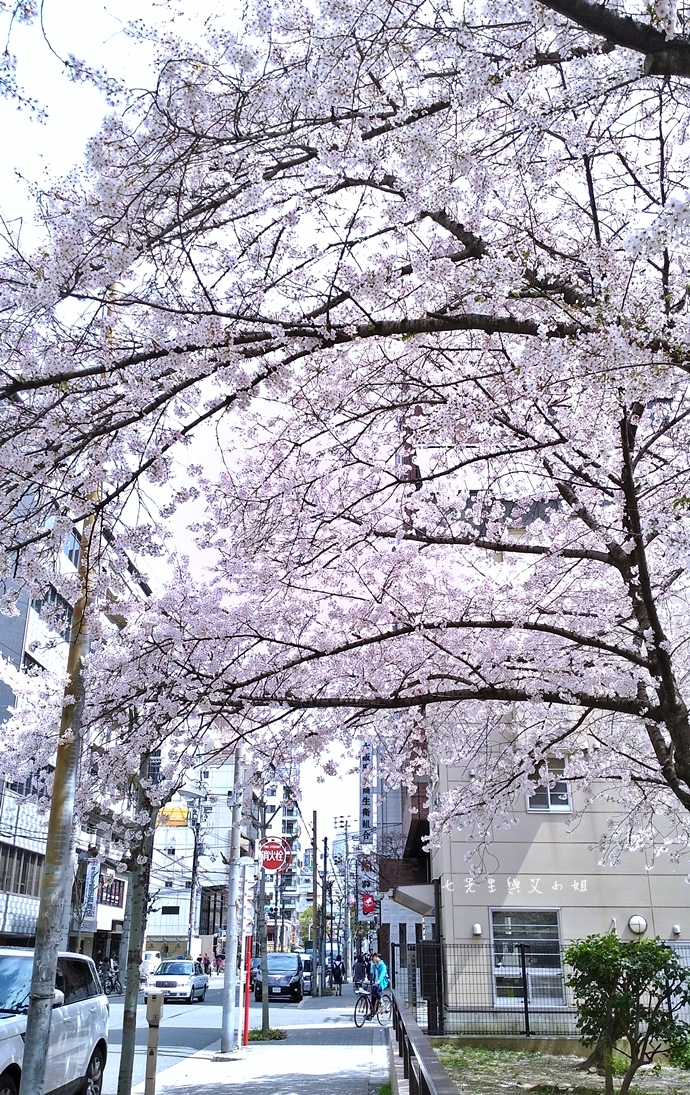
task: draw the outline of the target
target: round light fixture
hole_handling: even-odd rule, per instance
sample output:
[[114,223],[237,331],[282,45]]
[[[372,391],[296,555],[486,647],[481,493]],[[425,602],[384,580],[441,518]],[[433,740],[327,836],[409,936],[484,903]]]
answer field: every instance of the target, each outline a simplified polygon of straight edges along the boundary
[[638,913],[630,916],[628,922],[628,926],[631,932],[637,935],[642,935],[647,929],[648,924],[646,918]]

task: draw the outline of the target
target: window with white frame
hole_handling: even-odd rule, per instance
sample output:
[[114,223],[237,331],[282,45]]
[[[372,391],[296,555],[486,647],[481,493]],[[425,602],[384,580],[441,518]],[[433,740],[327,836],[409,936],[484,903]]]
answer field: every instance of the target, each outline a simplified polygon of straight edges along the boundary
[[499,1007],[522,1006],[526,987],[529,1004],[547,1006],[562,1006],[566,1003],[564,975],[562,965],[558,910],[532,909],[517,910],[504,908],[491,910],[492,924],[495,1003]]
[[527,800],[527,807],[530,812],[555,812],[566,813],[572,810],[569,784],[563,777],[565,769],[565,760],[561,758],[549,758],[547,762],[550,779],[549,786],[543,785],[537,787]]

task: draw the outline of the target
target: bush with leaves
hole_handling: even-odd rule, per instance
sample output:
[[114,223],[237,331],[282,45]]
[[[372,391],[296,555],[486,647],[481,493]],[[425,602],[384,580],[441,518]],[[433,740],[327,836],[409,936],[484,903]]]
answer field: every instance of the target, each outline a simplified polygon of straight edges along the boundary
[[613,1095],[613,1049],[624,1038],[628,1045],[622,1049],[629,1059],[620,1087],[620,1095],[626,1095],[635,1074],[641,1065],[649,1063],[663,1050],[680,1053],[687,1049],[690,1033],[690,1025],[680,1018],[681,1010],[690,1004],[690,971],[683,967],[676,952],[659,939],[624,942],[612,933],[605,935],[593,935],[573,944],[567,949],[565,959],[573,970],[568,982],[574,991],[578,1013],[577,1024],[585,1045],[598,1045],[604,1070],[606,1095]]

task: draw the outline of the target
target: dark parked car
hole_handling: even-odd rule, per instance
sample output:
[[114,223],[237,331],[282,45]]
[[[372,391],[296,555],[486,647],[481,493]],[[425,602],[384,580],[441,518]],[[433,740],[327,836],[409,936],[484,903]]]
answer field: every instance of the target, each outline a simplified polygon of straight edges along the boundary
[[261,963],[260,957],[255,957],[251,959],[250,970],[250,989],[253,990],[255,986],[256,977],[256,973],[257,969],[260,969]]
[[[294,1002],[300,1002],[304,996],[303,967],[301,956],[296,953],[273,952],[268,954],[268,986],[270,998],[278,999],[284,996]],[[263,984],[261,966],[255,972],[255,1001],[261,1001]]]

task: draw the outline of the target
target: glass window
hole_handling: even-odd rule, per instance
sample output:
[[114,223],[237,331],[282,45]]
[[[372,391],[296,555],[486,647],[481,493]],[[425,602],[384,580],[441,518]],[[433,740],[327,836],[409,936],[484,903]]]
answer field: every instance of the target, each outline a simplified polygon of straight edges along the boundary
[[63,551],[73,565],[78,568],[80,553],[80,538],[75,529],[71,530],[67,535],[63,544]]
[[155,972],[156,975],[185,976],[192,976],[194,968],[193,962],[175,960],[171,961],[162,962]]
[[299,957],[295,954],[268,953],[268,966],[269,972],[275,973],[280,972],[291,972],[299,969]]
[[1,955],[0,960],[0,1012],[22,1012],[28,1010],[30,988],[33,964],[33,959],[31,955],[22,956],[8,955]]
[[549,758],[547,763],[550,774],[555,777],[555,782],[551,783],[549,787],[543,786],[537,787],[534,792],[528,799],[528,810],[532,812],[571,812],[569,785],[567,781],[557,777],[562,777],[565,769],[565,760],[561,758]]
[[526,980],[529,1002],[537,1005],[560,1006],[565,1004],[565,985],[562,967],[558,912],[554,910],[521,910],[503,909],[492,911],[495,993],[497,1005],[509,1006],[513,1001],[517,1007],[523,1000]]
[[94,994],[91,990],[91,983],[92,979],[89,975],[87,963],[76,959],[60,958],[57,966],[61,967],[64,980],[65,1003],[70,1004],[82,1001]]
[[104,994],[97,975],[95,967],[91,962],[85,961],[82,963],[85,968],[85,973],[87,982],[88,994],[90,997]]
[[34,852],[0,843],[0,888],[3,892],[22,894],[35,897],[39,895],[44,857]]

